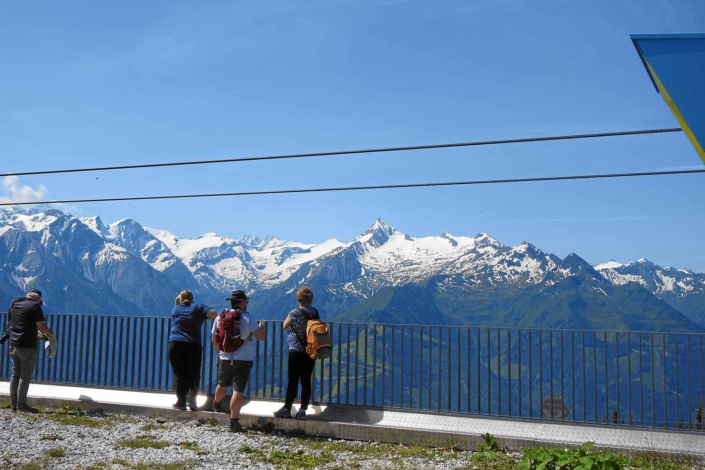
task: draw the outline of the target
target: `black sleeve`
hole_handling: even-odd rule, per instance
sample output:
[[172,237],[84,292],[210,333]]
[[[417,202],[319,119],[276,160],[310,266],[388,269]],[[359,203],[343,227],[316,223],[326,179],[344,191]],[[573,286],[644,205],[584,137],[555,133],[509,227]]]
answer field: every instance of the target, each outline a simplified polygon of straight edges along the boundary
[[42,310],[40,306],[37,306],[34,313],[34,321],[37,322],[42,322],[46,321]]

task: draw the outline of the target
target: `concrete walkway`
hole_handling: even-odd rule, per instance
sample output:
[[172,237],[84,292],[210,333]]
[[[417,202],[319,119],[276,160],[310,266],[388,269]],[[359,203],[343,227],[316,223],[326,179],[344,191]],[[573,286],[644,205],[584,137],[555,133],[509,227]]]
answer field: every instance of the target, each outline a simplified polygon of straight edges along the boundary
[[[245,426],[274,427],[288,431],[301,431],[307,434],[334,438],[447,447],[452,446],[466,450],[475,450],[483,441],[480,436],[487,432],[498,438],[500,444],[515,450],[538,445],[552,447],[575,447],[589,441],[595,442],[595,447],[630,454],[646,453],[670,457],[687,457],[695,461],[705,462],[705,432],[668,431],[618,426],[602,426],[520,419],[506,419],[431,412],[417,412],[336,405],[310,407],[308,421],[272,418],[272,413],[282,405],[280,401],[248,400],[241,411],[241,421]],[[112,389],[90,388],[32,383],[29,390],[30,403],[39,406],[57,406],[68,404],[87,410],[101,409],[105,411],[167,418],[173,420],[214,419],[226,426],[229,415],[222,413],[178,411],[170,407],[176,398],[173,394]],[[0,380],[0,400],[9,402],[9,382]],[[198,406],[206,404],[207,396],[199,396]]]

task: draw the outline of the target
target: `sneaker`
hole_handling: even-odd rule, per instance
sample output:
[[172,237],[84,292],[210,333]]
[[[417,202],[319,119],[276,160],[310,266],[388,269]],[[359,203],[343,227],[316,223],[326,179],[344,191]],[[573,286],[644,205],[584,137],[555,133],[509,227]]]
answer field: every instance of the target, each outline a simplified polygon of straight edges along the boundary
[[296,413],[295,418],[295,419],[304,420],[306,420],[306,410],[301,409]]
[[182,403],[177,402],[173,404],[172,407],[173,408],[180,410],[186,410],[186,405]]
[[18,405],[16,409],[27,413],[39,413],[39,410],[35,408],[25,404],[26,405]]
[[285,407],[280,408],[280,409],[273,413],[274,417],[281,418],[289,419],[292,418],[291,414],[291,410]]
[[200,409],[195,401],[193,402],[191,402],[187,405],[191,412],[192,411],[197,412],[195,411],[200,411]]
[[242,426],[238,420],[231,419],[230,422],[229,428],[229,432],[238,433],[245,432],[245,430]]

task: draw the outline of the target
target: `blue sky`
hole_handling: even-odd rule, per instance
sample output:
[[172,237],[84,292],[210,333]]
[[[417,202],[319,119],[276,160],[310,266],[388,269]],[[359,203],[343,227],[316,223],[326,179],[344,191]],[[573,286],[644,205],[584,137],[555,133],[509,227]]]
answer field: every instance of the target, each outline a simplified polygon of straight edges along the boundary
[[[705,32],[705,3],[699,0],[537,1],[290,0],[267,2],[12,2],[4,5],[0,31],[3,59],[0,79],[0,159],[2,172],[223,158],[290,153],[668,127],[679,125],[652,85],[629,39],[629,33]],[[83,204],[68,208],[78,216],[100,215],[106,223],[129,217],[149,227],[166,229],[186,238],[210,232],[236,238],[246,233],[315,243],[332,237],[349,242],[380,217],[411,236],[489,234],[511,246],[525,240],[562,257],[574,251],[593,264],[613,258],[623,262],[645,257],[661,265],[705,271],[703,175],[653,178],[186,200],[159,202]],[[30,177],[4,183],[4,197],[58,199],[430,182],[703,167],[683,133],[674,134],[282,161]]]

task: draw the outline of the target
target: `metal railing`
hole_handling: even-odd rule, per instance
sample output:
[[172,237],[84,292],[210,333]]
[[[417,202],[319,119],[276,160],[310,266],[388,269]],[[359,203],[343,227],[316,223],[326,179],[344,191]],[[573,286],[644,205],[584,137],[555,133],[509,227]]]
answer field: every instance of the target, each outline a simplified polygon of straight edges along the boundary
[[[575,422],[703,431],[704,367],[703,334],[524,329],[418,325],[384,325],[330,322],[334,348],[330,358],[315,363],[312,401],[322,403],[521,418],[565,420]],[[47,321],[59,338],[59,352],[54,360],[40,354],[34,381],[115,388],[170,391],[174,383],[166,352],[171,318],[98,316],[56,314],[47,316]],[[266,340],[256,343],[254,364],[246,395],[257,398],[283,400],[286,391],[287,337],[280,321],[266,321]],[[202,392],[212,393],[217,379],[217,353],[210,344],[210,321],[203,326]],[[0,360],[0,377],[9,378],[12,369],[7,348],[2,349]],[[0,324],[5,325],[7,314],[0,314]]]

